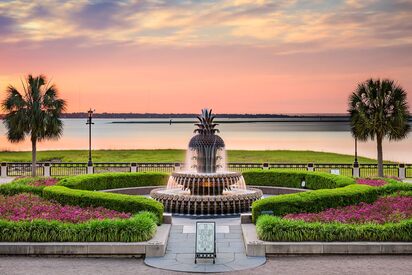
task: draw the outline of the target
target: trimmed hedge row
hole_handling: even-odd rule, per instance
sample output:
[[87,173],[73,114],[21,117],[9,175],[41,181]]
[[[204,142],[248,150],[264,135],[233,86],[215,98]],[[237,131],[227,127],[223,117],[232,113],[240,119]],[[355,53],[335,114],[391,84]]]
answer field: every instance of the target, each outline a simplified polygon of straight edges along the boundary
[[252,217],[254,222],[256,221],[263,211],[272,211],[274,216],[282,216],[289,213],[318,212],[330,208],[355,204],[362,202],[372,202],[376,200],[378,196],[375,188],[370,186],[353,184],[342,188],[332,189],[325,189],[271,197],[255,201],[252,205]]
[[123,212],[137,213],[141,211],[149,211],[155,213],[160,223],[162,222],[163,213],[164,209],[162,204],[152,199],[141,196],[134,196],[128,195],[82,190],[73,189],[63,186],[50,186],[43,189],[42,196],[48,199],[54,200],[64,205],[77,205],[83,207],[90,206],[94,206],[96,207],[101,206],[106,208]]
[[152,238],[155,234],[157,229],[156,220],[151,213],[140,213],[128,219],[100,220],[93,220],[83,223],[74,224],[55,221],[36,220],[30,221],[10,221],[0,220],[0,242],[137,242],[146,241]]
[[370,203],[375,201],[379,196],[391,194],[398,191],[412,191],[412,185],[410,184],[390,180],[388,185],[380,187],[374,187],[366,185],[354,184],[342,188],[330,189],[325,189],[298,193],[271,197],[259,200],[252,204],[252,217],[254,222],[256,221],[263,211],[272,211],[274,216],[282,216],[291,213],[308,213],[319,212],[329,208],[333,208],[341,206],[353,205],[362,202]]
[[280,187],[301,188],[302,181],[306,181],[306,188],[315,190],[320,189],[330,189],[347,186],[356,182],[353,178],[349,177],[319,172],[300,171],[282,170],[252,170],[243,172],[242,174],[245,180],[248,185],[263,186],[275,186]]
[[279,217],[264,215],[259,218],[256,225],[256,228],[259,239],[267,241],[292,241],[296,242],[309,241],[362,241],[397,241],[408,242],[412,241],[412,219],[405,220],[398,223],[375,224],[371,223],[363,224],[322,223],[318,222],[306,222],[298,220],[291,220],[283,219]]
[[167,173],[153,172],[138,172],[136,173],[107,173],[99,174],[81,175],[72,177],[68,177],[61,180],[58,184],[72,189],[91,190],[100,190],[122,188],[132,187],[151,186],[158,186],[166,184],[169,176]]

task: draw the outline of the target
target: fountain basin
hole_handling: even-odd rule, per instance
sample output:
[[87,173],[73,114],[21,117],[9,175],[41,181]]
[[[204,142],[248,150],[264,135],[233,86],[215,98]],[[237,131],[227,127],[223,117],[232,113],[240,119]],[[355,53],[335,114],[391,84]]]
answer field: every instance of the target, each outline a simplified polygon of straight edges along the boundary
[[151,191],[150,196],[164,205],[165,212],[192,215],[211,215],[234,214],[249,212],[251,204],[262,197],[263,193],[260,189],[253,188],[243,189],[242,190],[236,189],[230,190],[230,193],[223,195],[215,195],[211,196],[207,195],[191,195],[183,193],[181,189],[157,188]]

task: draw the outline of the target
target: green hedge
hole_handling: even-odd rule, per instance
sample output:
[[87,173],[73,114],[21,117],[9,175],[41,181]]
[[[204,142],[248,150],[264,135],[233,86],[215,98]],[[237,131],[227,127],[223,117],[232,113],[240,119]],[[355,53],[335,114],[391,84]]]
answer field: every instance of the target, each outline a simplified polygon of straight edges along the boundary
[[10,183],[0,185],[0,194],[7,195],[9,196],[21,193],[33,193],[37,195],[42,195],[42,190],[46,187],[44,186],[37,186],[39,187],[27,185],[30,183],[42,179],[44,179],[44,177],[30,177],[28,178],[24,178],[16,179]]
[[136,196],[120,194],[82,190],[73,189],[63,186],[50,186],[43,189],[42,196],[48,199],[56,201],[64,205],[76,205],[84,207],[87,206],[94,206],[96,207],[101,206],[106,208],[124,212],[137,213],[141,211],[149,211],[155,213],[161,223],[164,209],[162,204],[152,199],[141,196]]
[[412,242],[412,219],[405,220],[398,223],[375,224],[371,223],[363,224],[322,223],[318,222],[306,222],[299,220],[289,220],[274,216],[265,215],[258,218],[256,228],[259,239],[267,241],[292,241],[296,242],[309,241],[372,241],[395,241]]
[[275,196],[255,201],[252,205],[252,217],[255,222],[260,215],[262,211],[272,211],[275,216],[282,216],[289,213],[318,212],[330,208],[355,204],[362,202],[372,202],[376,200],[378,196],[377,188],[365,185],[354,184],[342,188],[332,189],[324,189],[318,190],[285,195]]
[[315,190],[318,189],[330,189],[347,186],[356,182],[353,178],[349,177],[319,172],[300,171],[282,170],[252,170],[243,172],[242,174],[245,180],[248,185],[263,186],[292,187],[290,188],[301,188],[301,182],[306,181],[306,188]]
[[156,221],[151,214],[146,213],[142,213],[134,216],[129,219],[99,220],[93,220],[83,223],[75,224],[56,221],[35,220],[31,221],[10,221],[0,220],[0,242],[135,242],[146,241],[150,239],[155,235],[157,228]]
[[98,174],[82,175],[63,178],[58,184],[72,189],[91,190],[100,190],[122,188],[132,187],[151,186],[158,186],[166,184],[169,176],[167,173],[153,172],[138,172],[136,173],[108,173]]

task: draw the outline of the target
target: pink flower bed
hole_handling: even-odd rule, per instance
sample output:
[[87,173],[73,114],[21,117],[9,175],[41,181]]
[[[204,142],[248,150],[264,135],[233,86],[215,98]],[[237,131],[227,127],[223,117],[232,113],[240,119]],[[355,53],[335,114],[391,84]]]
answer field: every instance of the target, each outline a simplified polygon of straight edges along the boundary
[[412,218],[412,197],[402,196],[396,197],[383,197],[371,204],[363,203],[356,205],[338,208],[331,208],[318,213],[307,213],[289,214],[284,216],[285,219],[303,220],[307,222],[333,222],[350,223],[354,224],[372,222],[381,224],[389,222],[398,222],[405,219]]
[[58,179],[52,178],[44,178],[46,179],[41,179],[31,182],[26,185],[28,185],[36,187],[45,186],[51,186],[55,185],[58,181]]
[[388,183],[384,180],[380,179],[373,179],[363,178],[359,178],[355,180],[358,184],[362,184],[372,186],[382,186],[387,184]]
[[25,194],[27,193],[10,196],[4,196],[0,195],[0,219],[15,221],[30,221],[35,219],[54,220],[63,222],[78,223],[84,222],[93,219],[110,219],[119,218],[124,219],[129,218],[132,214],[111,210],[101,207],[88,207],[82,208],[78,206],[64,206],[57,203],[51,202],[33,194]]

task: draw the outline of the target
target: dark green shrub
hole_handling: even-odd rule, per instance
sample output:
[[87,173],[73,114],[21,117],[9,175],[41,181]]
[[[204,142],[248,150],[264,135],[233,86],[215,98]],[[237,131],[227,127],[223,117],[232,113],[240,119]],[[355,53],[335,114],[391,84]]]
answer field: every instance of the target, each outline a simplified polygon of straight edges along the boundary
[[379,195],[378,188],[365,185],[354,184],[342,188],[330,189],[324,189],[318,190],[270,197],[256,201],[252,205],[252,215],[253,221],[256,221],[262,211],[272,211],[274,215],[281,216],[290,213],[318,212],[330,208],[355,204],[362,202],[367,202],[369,203],[375,201]]
[[267,241],[290,241],[294,242],[311,241],[322,241],[326,242],[339,241],[347,242],[348,241],[397,241],[408,242],[412,241],[412,218],[398,223],[375,224],[371,223],[365,224],[322,223],[318,222],[311,223],[298,220],[289,220],[274,216],[265,215],[258,218],[256,228],[259,239]]
[[250,171],[246,171],[242,173],[248,185],[263,186],[289,187],[294,188],[301,188],[302,181],[306,181],[306,188],[311,189],[331,189],[345,186],[356,183],[353,178],[349,177],[319,172],[300,171],[282,170],[254,170]]
[[13,181],[9,183],[0,185],[0,194],[7,195],[13,195],[21,193],[33,193],[37,195],[42,195],[42,190],[46,187],[44,186],[34,186],[28,185],[28,184],[44,178],[42,177],[28,177],[26,178],[22,178],[16,179]]
[[43,189],[43,193],[42,196],[48,199],[53,200],[65,205],[65,204],[83,206],[101,206],[106,208],[124,212],[137,213],[141,211],[149,211],[155,213],[159,222],[162,222],[163,210],[163,205],[155,200],[141,196],[135,196],[102,192],[72,189],[64,186],[51,186]]
[[330,173],[314,172],[307,172],[305,179],[306,179],[306,187],[309,189],[315,190],[322,189],[330,189],[342,187],[350,185],[355,183],[355,180],[353,178],[345,176],[329,174]]
[[83,223],[76,224],[70,223],[64,223],[56,221],[35,220],[33,221],[10,221],[0,220],[0,242],[139,242],[151,239],[155,234],[157,229],[156,222],[150,214],[144,213],[140,213],[128,219],[100,220],[93,220]]
[[151,172],[139,172],[135,173],[106,173],[98,174],[82,175],[70,177],[66,177],[57,184],[73,189],[90,190],[100,190],[122,188],[130,187],[153,186],[158,186],[166,184],[169,176],[167,173]]

